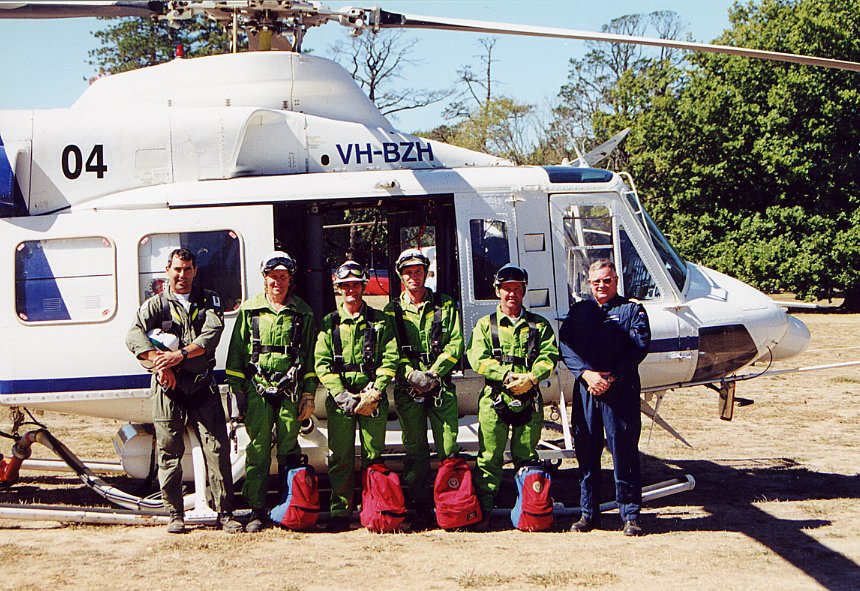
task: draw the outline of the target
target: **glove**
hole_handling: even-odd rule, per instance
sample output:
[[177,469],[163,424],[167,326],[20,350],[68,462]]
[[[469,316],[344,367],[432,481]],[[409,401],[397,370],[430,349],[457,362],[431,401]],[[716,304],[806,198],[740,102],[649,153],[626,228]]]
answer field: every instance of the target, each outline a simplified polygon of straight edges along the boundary
[[429,392],[440,385],[439,377],[433,372],[429,371],[411,371],[406,379],[410,386],[419,394],[424,394]]
[[315,409],[315,394],[304,392],[301,397],[298,406],[298,420],[301,422],[311,417]]
[[379,390],[372,386],[369,386],[361,392],[359,401],[354,410],[355,415],[371,416],[377,409],[382,398],[382,394]]
[[245,392],[241,389],[231,390],[228,399],[230,411],[230,419],[241,422],[244,418],[247,411],[247,397]]
[[347,390],[343,390],[342,392],[333,397],[336,403],[346,414],[351,415],[355,413],[355,410],[360,400],[360,396],[353,394]]
[[520,395],[524,394],[530,390],[536,385],[538,381],[536,377],[533,373],[519,373],[509,372],[503,382],[504,386],[514,395]]

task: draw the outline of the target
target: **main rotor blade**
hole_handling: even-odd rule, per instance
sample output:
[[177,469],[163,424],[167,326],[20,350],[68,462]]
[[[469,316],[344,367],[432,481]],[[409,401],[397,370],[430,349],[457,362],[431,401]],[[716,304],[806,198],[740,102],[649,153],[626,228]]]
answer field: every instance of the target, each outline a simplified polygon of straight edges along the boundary
[[24,2],[0,0],[0,18],[15,19],[39,19],[93,17],[123,17],[134,16],[143,17],[163,13],[165,2],[155,1],[115,1],[103,0],[59,1],[47,0]]
[[831,68],[843,70],[860,71],[860,63],[810,56],[703,43],[585,31],[515,24],[402,14],[368,9],[368,13],[374,16],[378,14],[378,21],[370,24],[382,28],[400,28],[431,29],[553,38],[574,39],[665,47],[701,52],[718,53]]

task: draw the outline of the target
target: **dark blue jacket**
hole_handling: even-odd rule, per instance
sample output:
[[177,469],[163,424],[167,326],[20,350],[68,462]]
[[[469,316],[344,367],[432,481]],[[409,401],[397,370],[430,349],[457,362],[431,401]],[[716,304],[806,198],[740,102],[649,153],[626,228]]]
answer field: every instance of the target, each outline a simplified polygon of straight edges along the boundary
[[559,336],[562,359],[579,382],[584,370],[610,372],[616,379],[610,392],[620,386],[626,389],[635,389],[638,395],[640,388],[638,366],[647,354],[651,338],[648,316],[643,305],[618,296],[601,306],[595,300],[582,300],[572,305],[561,327]]

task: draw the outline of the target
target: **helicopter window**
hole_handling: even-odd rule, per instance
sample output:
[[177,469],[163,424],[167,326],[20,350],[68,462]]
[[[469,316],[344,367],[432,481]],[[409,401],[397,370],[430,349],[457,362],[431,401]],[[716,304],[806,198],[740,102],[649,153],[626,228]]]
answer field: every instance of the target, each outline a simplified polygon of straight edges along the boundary
[[28,322],[54,322],[59,321],[92,322],[106,321],[112,316],[116,308],[115,253],[113,243],[102,237],[83,237],[21,242],[16,249],[15,268],[16,313],[21,320]]
[[242,293],[240,255],[240,240],[235,232],[228,230],[155,234],[147,235],[140,241],[138,253],[139,269],[139,293],[142,301],[162,291],[166,286],[167,279],[165,271],[168,256],[174,248],[186,248],[195,253],[198,271],[195,281],[195,285],[215,291],[220,295],[225,312],[235,311],[241,303]]
[[613,260],[613,231],[610,211],[605,205],[569,205],[563,219],[566,239],[569,305],[578,300],[591,297],[591,291],[587,283],[588,269],[591,263],[600,259]]
[[635,298],[639,300],[646,300],[659,299],[661,295],[659,288],[644,263],[638,252],[630,240],[628,233],[623,226],[619,226],[619,232],[622,262],[624,294],[627,297]]
[[508,236],[505,222],[500,220],[472,219],[470,223],[471,248],[472,252],[474,296],[476,300],[496,300],[495,290],[493,286],[493,279],[497,269],[510,262]]
[[687,267],[685,262],[671,245],[648,214],[642,209],[642,213],[646,221],[656,250],[663,264],[669,275],[678,287],[679,291],[683,291],[686,282],[687,272]]

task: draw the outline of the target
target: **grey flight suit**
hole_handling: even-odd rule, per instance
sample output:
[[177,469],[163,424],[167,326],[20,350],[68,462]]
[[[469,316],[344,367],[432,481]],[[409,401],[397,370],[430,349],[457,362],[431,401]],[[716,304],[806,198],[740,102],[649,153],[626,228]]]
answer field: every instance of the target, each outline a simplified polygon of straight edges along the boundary
[[[215,510],[221,513],[231,513],[234,493],[225,416],[218,387],[211,370],[215,354],[224,326],[220,299],[215,292],[193,288],[190,297],[191,306],[188,313],[169,288],[166,297],[170,312],[172,327],[168,332],[172,332],[180,339],[180,348],[192,344],[202,347],[207,353],[186,360],[174,367],[177,383],[175,389],[167,389],[158,383],[154,372],[151,384],[151,404],[158,454],[158,477],[165,508],[172,514],[183,514],[181,459],[185,450],[183,438],[186,426],[192,429],[200,440],[205,460],[208,481]],[[157,295],[148,299],[140,308],[126,339],[126,346],[136,357],[155,348],[146,333],[151,329],[162,328],[165,321],[162,296]]]

